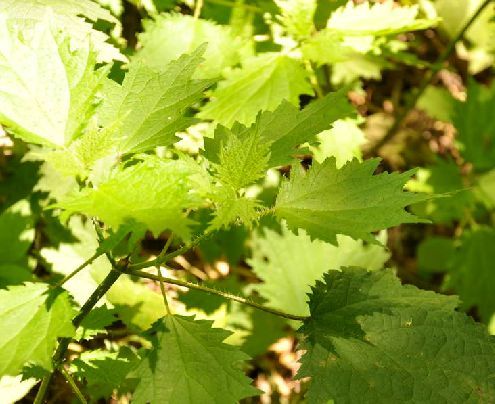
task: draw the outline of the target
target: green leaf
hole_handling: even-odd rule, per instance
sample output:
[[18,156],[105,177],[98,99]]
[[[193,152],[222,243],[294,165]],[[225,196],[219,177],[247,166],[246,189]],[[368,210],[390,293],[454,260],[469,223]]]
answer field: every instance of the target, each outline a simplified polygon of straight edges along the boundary
[[0,376],[7,375],[17,375],[25,364],[29,363],[41,366],[46,369],[51,370],[52,366],[51,357],[56,346],[57,338],[62,337],[72,337],[75,331],[71,321],[75,314],[66,292],[61,292],[61,289],[49,291],[47,285],[34,283],[29,283],[19,286],[13,286],[6,290],[0,290],[0,341]]
[[293,166],[290,180],[286,180],[282,183],[275,207],[277,217],[287,220],[288,226],[293,230],[300,228],[305,229],[312,238],[316,238],[336,244],[336,234],[348,235],[355,239],[361,239],[371,242],[377,242],[370,233],[404,223],[425,222],[404,210],[406,206],[426,199],[427,196],[403,192],[404,185],[414,172],[373,174],[379,163],[380,159],[370,159],[360,163],[356,159],[337,170],[335,159],[329,158],[321,164],[315,163],[306,173],[301,166]]
[[426,29],[436,24],[439,21],[435,19],[418,19],[419,5],[407,6],[398,6],[393,1],[389,0],[382,3],[371,3],[367,1],[360,4],[349,2],[332,13],[327,23],[327,28],[348,35],[371,35],[375,36],[384,35],[391,35],[410,31]]
[[30,391],[39,381],[33,378],[25,379],[23,375],[13,376],[9,376],[7,375],[0,378],[0,396],[5,404],[12,404],[17,403],[30,392]]
[[92,309],[89,314],[85,317],[81,323],[80,327],[76,331],[75,340],[89,339],[97,334],[106,332],[105,328],[116,321],[115,313],[116,314],[115,310],[107,308],[106,304]]
[[253,223],[258,221],[260,212],[262,205],[256,199],[239,196],[237,194],[233,189],[225,188],[221,188],[215,192],[213,198],[216,205],[214,212],[214,217],[210,223],[209,230],[218,230],[223,228],[227,228],[230,224],[238,222],[245,224],[247,227],[251,227]]
[[[259,114],[254,124],[248,128],[236,123],[231,131],[219,125],[215,132],[214,139],[205,139],[206,156],[210,161],[219,164],[223,147],[234,141],[228,139],[234,136],[238,138],[233,144],[240,143],[247,146],[254,144],[258,147],[254,149],[257,153],[252,156],[265,162],[266,157],[264,153],[269,154],[269,159],[265,169],[287,164],[293,161],[296,154],[302,154],[307,151],[298,147],[305,143],[317,143],[316,135],[329,128],[335,121],[354,115],[354,111],[347,99],[347,88],[333,93],[329,93],[325,97],[310,104],[301,110],[284,100],[273,112],[268,111]],[[241,153],[246,154],[251,151],[246,148]],[[250,164],[258,164],[254,162]],[[261,168],[257,172],[261,172]]]
[[274,53],[265,53],[245,60],[241,68],[235,69],[227,75],[226,80],[222,81],[212,93],[212,100],[200,111],[199,118],[210,119],[229,127],[236,121],[248,126],[254,122],[259,111],[274,111],[284,99],[295,105],[299,104],[299,96],[303,94],[313,95],[313,91],[307,79],[308,75],[299,62],[287,56]]
[[281,15],[276,16],[278,20],[282,24],[289,35],[297,39],[305,38],[311,35],[314,29],[313,19],[317,5],[317,0],[275,0],[275,2],[281,11]]
[[86,21],[85,18],[95,22],[99,20],[115,24],[119,23],[117,19],[111,15],[109,11],[90,0],[25,0],[21,1],[13,0],[2,0],[0,7],[0,13],[16,23],[27,24],[31,22],[37,22],[46,21],[49,15],[51,25],[58,31],[63,32],[69,32],[71,37],[72,42],[78,46],[85,44],[89,38],[97,53],[98,62],[112,62],[113,59],[125,62],[128,59],[120,53],[120,51],[107,41],[109,37],[104,33],[93,28],[92,24]]
[[429,85],[418,100],[417,107],[424,110],[432,117],[439,120],[447,122],[451,122],[454,111],[455,100],[450,92],[446,88]]
[[317,135],[319,143],[316,147],[311,147],[315,160],[321,163],[328,157],[335,157],[337,167],[340,168],[348,162],[355,159],[362,160],[361,146],[366,143],[366,138],[364,132],[360,129],[356,120],[347,118],[336,121],[331,129],[322,132]]
[[462,239],[461,247],[455,251],[450,264],[450,275],[446,281],[446,287],[454,289],[460,296],[463,306],[467,310],[474,307],[477,308],[482,320],[487,323],[495,312],[495,297],[493,291],[493,283],[495,279],[495,275],[493,269],[493,264],[495,257],[495,251],[493,247],[495,240],[495,230],[488,227],[482,227],[478,229],[464,233]]
[[104,102],[99,112],[99,117],[103,125],[112,125],[117,120],[122,120],[119,126],[121,137],[119,146],[121,153],[140,152],[152,149],[157,146],[168,146],[177,141],[176,132],[184,129],[192,124],[195,120],[184,116],[185,110],[201,98],[205,89],[211,85],[214,81],[206,80],[192,80],[192,76],[201,62],[205,46],[201,46],[189,55],[184,55],[168,64],[164,69],[156,70],[147,66],[138,60],[129,64],[129,70],[125,76],[122,85],[110,80],[106,82]]
[[462,154],[465,159],[473,164],[475,169],[483,171],[495,167],[495,131],[495,122],[492,115],[495,104],[495,83],[489,87],[477,84],[474,80],[470,80],[468,86],[466,102],[458,101],[455,102],[453,119],[453,123],[457,130],[457,136],[460,143],[460,149]]
[[157,69],[161,68],[184,53],[191,53],[202,44],[208,43],[203,56],[204,60],[198,67],[193,76],[197,78],[218,78],[225,68],[238,64],[242,56],[249,53],[249,44],[244,45],[240,39],[235,37],[228,26],[220,26],[209,20],[197,19],[190,15],[172,14],[160,14],[153,20],[147,20],[143,22],[144,32],[138,35],[141,47],[135,57],[147,65]]
[[142,156],[143,160],[126,168],[118,167],[106,182],[101,183],[97,188],[85,188],[77,194],[61,202],[57,206],[66,210],[64,214],[68,215],[75,212],[83,213],[89,216],[96,216],[115,229],[127,222],[132,221],[144,225],[155,234],[168,229],[173,231],[180,236],[187,239],[191,235],[188,227],[190,223],[185,214],[186,209],[197,207],[202,203],[201,195],[203,191],[200,187],[209,187],[207,173],[193,160],[185,157],[177,160],[171,160],[161,159],[155,156]]
[[472,194],[464,183],[460,168],[453,161],[438,159],[434,164],[423,168],[419,168],[414,179],[410,180],[406,185],[406,189],[413,192],[422,192],[430,194],[442,194],[453,193],[447,198],[438,198],[425,201],[413,206],[411,211],[415,214],[429,218],[437,223],[446,223],[456,220],[462,219],[466,213],[466,209],[471,208],[474,202]]
[[354,268],[341,271],[333,271],[325,275],[324,282],[318,282],[314,288],[309,301],[311,316],[300,329],[305,338],[302,348],[307,351],[302,358],[298,378],[311,376],[308,398],[310,403],[320,403],[332,400],[336,403],[370,402],[375,403],[419,402],[426,403],[453,402],[490,402],[495,400],[495,341],[483,327],[464,314],[455,311],[458,302],[457,298],[420,290],[412,286],[403,286],[390,270],[371,272]]
[[0,14],[0,68],[2,72],[0,80],[0,123],[6,126],[17,136],[26,141],[55,147],[65,145],[78,136],[94,109],[96,93],[102,80],[107,72],[106,68],[94,70],[96,60],[88,42],[81,43],[79,47],[73,50],[69,40],[54,36],[47,21],[35,24],[31,29],[15,24],[10,20],[5,20]]
[[326,64],[330,64],[330,65],[348,60],[355,55],[355,51],[344,43],[342,34],[329,29],[324,29],[319,31],[302,43],[301,50],[304,56],[304,57],[320,65]]
[[132,400],[137,404],[146,402],[187,403],[209,402],[214,403],[237,403],[240,399],[258,394],[258,390],[250,385],[250,381],[242,372],[238,366],[249,357],[236,348],[221,342],[231,335],[228,331],[216,328],[211,328],[211,322],[176,316],[167,316],[155,325],[156,336],[153,350],[149,351],[134,373],[140,378]]
[[418,247],[417,252],[417,258],[418,272],[422,274],[429,274],[445,272],[449,267],[450,262],[454,254],[454,242],[451,238],[432,236],[423,240]]
[[255,237],[252,245],[253,257],[248,261],[255,273],[263,282],[254,286],[261,296],[267,300],[269,306],[298,315],[305,315],[309,314],[307,306],[307,294],[310,290],[310,286],[328,270],[338,270],[342,267],[351,266],[360,266],[372,270],[381,269],[390,256],[383,247],[376,245],[369,245],[365,246],[361,240],[354,240],[346,236],[339,235],[337,247],[319,240],[313,240],[301,229],[296,236],[283,225],[281,234],[269,229],[265,229],[263,236]]
[[92,399],[102,398],[106,399],[111,396],[114,390],[120,390],[124,385],[127,375],[137,363],[138,358],[129,348],[125,347],[116,352],[112,352],[100,350],[84,351],[80,357],[71,362],[71,368],[76,376],[86,381],[86,387],[91,395]]

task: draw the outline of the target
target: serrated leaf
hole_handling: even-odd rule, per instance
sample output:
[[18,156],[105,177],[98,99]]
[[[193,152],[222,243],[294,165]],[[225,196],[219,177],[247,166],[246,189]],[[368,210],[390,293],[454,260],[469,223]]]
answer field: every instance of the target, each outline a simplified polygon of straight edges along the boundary
[[459,294],[464,308],[469,309],[473,307],[477,308],[481,318],[485,322],[489,322],[491,317],[495,312],[495,298],[492,287],[495,277],[493,269],[493,264],[495,257],[495,251],[493,247],[495,240],[495,230],[488,227],[483,227],[463,234],[461,246],[455,252],[451,258],[449,276],[446,281],[446,287],[451,288]]
[[119,129],[121,140],[119,146],[121,152],[125,153],[146,151],[157,146],[168,146],[177,141],[176,132],[184,129],[192,124],[195,120],[184,116],[185,110],[201,98],[204,90],[212,84],[212,80],[192,80],[192,76],[201,62],[205,46],[201,46],[189,55],[183,55],[160,70],[153,69],[138,61],[134,61],[129,64],[129,69],[121,85],[111,80],[107,81],[104,93],[105,97],[99,113],[99,117],[103,125],[112,125],[116,119],[122,120]]
[[108,69],[103,68],[95,71],[95,58],[87,41],[74,50],[70,49],[70,41],[54,35],[47,21],[35,24],[30,30],[0,16],[0,68],[2,72],[0,79],[0,123],[6,126],[17,136],[26,141],[55,147],[65,145],[78,136],[92,112],[95,104],[95,95]]
[[190,15],[172,14],[162,14],[157,16],[152,20],[143,21],[144,32],[138,35],[141,47],[136,54],[135,58],[154,68],[160,69],[184,53],[192,52],[202,44],[208,43],[203,56],[204,60],[199,66],[192,77],[198,78],[218,78],[226,67],[233,66],[240,62],[242,56],[249,54],[249,44],[244,44],[240,39],[235,37],[228,26],[218,25],[212,21],[194,18]]
[[9,376],[7,375],[0,378],[0,396],[5,404],[14,404],[19,402],[23,397],[27,395],[34,385],[38,384],[38,380],[34,379],[35,378],[24,379],[22,375],[14,376]]
[[67,294],[59,289],[50,291],[46,284],[29,283],[19,286],[13,286],[6,290],[0,290],[0,345],[0,376],[7,375],[17,375],[26,363],[38,365],[50,370],[52,366],[51,359],[58,337],[72,337],[74,333],[74,328],[71,321],[76,312],[71,305]]
[[[231,131],[221,126],[216,127],[214,139],[205,138],[206,157],[214,163],[220,163],[220,154],[224,146],[229,142],[229,138],[235,135],[242,142],[249,145],[248,138],[257,145],[262,153],[257,154],[257,158],[263,161],[267,158],[264,154],[269,154],[269,159],[265,169],[287,164],[293,161],[296,154],[306,152],[298,147],[305,143],[315,144],[317,134],[327,129],[336,121],[353,115],[354,111],[346,96],[347,89],[343,89],[334,93],[329,93],[325,97],[310,104],[301,110],[286,101],[282,102],[273,112],[268,111],[259,114],[254,124],[249,127],[245,127],[239,124],[235,124]],[[267,144],[268,150],[263,147]]]
[[451,402],[492,402],[495,398],[495,342],[486,329],[455,309],[458,302],[456,298],[419,290],[412,286],[403,286],[390,270],[371,272],[355,268],[340,271],[333,271],[325,275],[324,282],[318,282],[314,288],[309,303],[311,316],[299,330],[306,336],[302,347],[307,350],[302,358],[298,378],[311,376],[308,398],[310,403],[320,403],[332,400],[336,403],[368,402],[373,403],[419,402],[428,403]]
[[427,199],[424,195],[403,192],[404,185],[414,172],[373,174],[379,163],[380,159],[370,159],[361,163],[356,160],[348,163],[340,169],[336,169],[336,160],[330,157],[321,164],[315,162],[306,173],[300,166],[293,166],[290,180],[286,180],[282,183],[275,207],[275,214],[281,219],[285,219],[292,230],[302,228],[313,238],[318,238],[336,245],[336,234],[348,235],[355,239],[361,239],[371,242],[377,242],[370,233],[404,223],[425,222],[404,210],[405,206]]
[[82,353],[80,357],[72,361],[71,366],[76,376],[86,381],[86,386],[91,395],[92,399],[102,398],[106,399],[110,396],[114,390],[120,390],[124,383],[127,375],[137,363],[138,357],[129,348],[125,347],[116,352],[112,352],[100,350],[86,351]]
[[231,189],[225,188],[220,188],[214,195],[215,208],[214,213],[214,218],[210,221],[209,230],[219,230],[239,221],[249,227],[254,223],[258,221],[260,209],[263,207],[256,199],[240,196]]
[[115,310],[109,308],[105,305],[97,307],[93,308],[88,315],[84,318],[76,332],[75,338],[76,340],[89,339],[94,336],[100,333],[105,332],[105,328],[116,321],[115,313],[116,314]]
[[305,38],[311,35],[311,34],[314,29],[313,19],[317,5],[317,0],[275,0],[276,5],[280,8],[282,14],[277,16],[277,18],[284,27],[288,34],[294,38],[298,39]]
[[287,56],[274,53],[265,53],[245,60],[241,68],[235,69],[227,75],[226,80],[222,81],[212,93],[212,99],[202,110],[198,116],[204,119],[210,119],[229,127],[236,121],[245,125],[250,125],[254,122],[259,111],[274,111],[284,99],[295,105],[299,103],[299,96],[303,94],[313,95],[313,91],[309,83],[307,73],[299,62]]
[[176,316],[166,316],[154,326],[157,333],[153,351],[149,351],[134,373],[140,378],[132,399],[137,403],[155,402],[180,403],[196,403],[200,402],[219,403],[234,403],[243,398],[258,394],[258,390],[250,385],[250,381],[242,372],[238,366],[249,357],[237,349],[222,342],[230,335],[228,331],[216,328],[211,328],[211,322]]
[[383,247],[376,245],[365,246],[362,241],[339,235],[337,247],[319,240],[313,240],[301,229],[296,236],[283,225],[281,234],[265,228],[264,234],[254,238],[252,247],[253,255],[248,262],[255,273],[263,282],[254,286],[261,296],[267,300],[269,306],[298,315],[308,315],[309,311],[307,307],[307,294],[310,290],[310,286],[328,270],[338,270],[342,267],[351,266],[359,266],[371,270],[381,269],[390,256]]
[[[206,173],[192,159],[184,158],[176,160],[167,160],[152,156],[143,156],[143,160],[126,168],[118,167],[107,181],[102,183],[96,188],[85,188],[76,195],[61,202],[57,206],[66,210],[64,214],[68,215],[75,212],[80,212],[90,216],[96,216],[115,229],[127,222],[132,221],[145,226],[155,234],[168,229],[173,231],[180,236],[187,239],[190,233],[188,226],[191,222],[186,218],[185,209],[197,207],[202,203],[200,183],[208,180]],[[149,190],[154,190],[150,195]]]
[[78,46],[85,44],[89,38],[97,52],[98,62],[112,62],[113,59],[125,62],[127,58],[121,54],[119,50],[106,41],[110,38],[104,33],[94,29],[92,24],[86,21],[85,18],[95,22],[98,20],[106,21],[113,24],[117,24],[118,20],[107,10],[99,5],[90,0],[3,0],[0,4],[0,13],[9,19],[14,20],[18,23],[34,22],[34,23],[46,20],[47,16],[51,16],[53,27],[57,30],[63,32],[69,32],[73,42]]
[[391,0],[388,0],[382,3],[371,3],[367,1],[356,5],[354,2],[349,2],[332,13],[327,23],[327,28],[348,35],[389,35],[416,30],[420,30],[428,28],[437,23],[438,21],[434,19],[418,19],[419,5],[407,6],[399,6]]
[[478,84],[470,80],[468,86],[466,102],[458,101],[455,102],[452,122],[456,128],[461,152],[464,158],[468,161],[473,164],[475,169],[483,171],[495,167],[495,131],[495,122],[492,115],[495,104],[495,84],[488,87]]

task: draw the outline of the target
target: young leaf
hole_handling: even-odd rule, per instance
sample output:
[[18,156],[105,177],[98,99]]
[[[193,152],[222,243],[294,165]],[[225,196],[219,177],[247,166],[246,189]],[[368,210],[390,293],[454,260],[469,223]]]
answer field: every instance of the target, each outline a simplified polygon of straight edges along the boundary
[[307,79],[307,74],[299,62],[287,56],[274,53],[266,53],[247,59],[240,68],[236,69],[229,73],[226,80],[220,83],[217,89],[212,92],[212,100],[200,111],[199,118],[210,119],[229,127],[236,121],[248,126],[254,122],[259,111],[275,110],[284,99],[295,105],[299,103],[299,96],[303,94],[313,95],[313,91]]
[[311,316],[300,329],[304,336],[303,348],[307,351],[302,358],[298,377],[311,377],[308,398],[310,403],[320,403],[332,400],[337,403],[371,402],[375,403],[422,402],[427,403],[450,402],[490,402],[495,400],[495,342],[485,329],[464,314],[455,311],[458,302],[457,298],[420,290],[412,286],[403,286],[390,270],[367,272],[363,269],[351,268],[341,272],[333,271],[325,275],[324,282],[317,282],[310,297],[309,305]]
[[182,403],[197,403],[201,402],[222,403],[237,403],[240,399],[259,394],[258,390],[250,385],[250,381],[242,372],[238,366],[249,357],[236,348],[222,342],[231,334],[227,330],[211,328],[211,322],[184,317],[174,316],[167,316],[154,325],[157,333],[153,350],[149,351],[135,371],[139,381],[133,396],[133,400],[136,404],[151,402]]
[[446,282],[446,287],[454,289],[460,296],[464,308],[469,309],[473,307],[477,308],[481,318],[484,322],[488,323],[495,312],[495,295],[493,292],[493,286],[495,278],[495,274],[493,270],[493,265],[495,258],[495,251],[493,247],[495,240],[495,229],[487,227],[482,227],[473,231],[469,231],[463,234],[461,247],[453,254],[450,266],[450,275]]
[[309,37],[314,29],[313,20],[317,5],[317,0],[275,0],[275,2],[281,11],[281,15],[277,16],[277,18],[284,27],[289,35],[296,39],[300,39]]
[[0,376],[7,375],[17,375],[25,364],[30,363],[51,370],[52,366],[51,357],[56,346],[57,338],[62,337],[72,337],[75,331],[71,321],[75,313],[71,305],[67,293],[60,290],[49,291],[46,284],[28,283],[20,286],[13,286],[6,290],[0,290],[0,345]]
[[95,188],[85,188],[76,195],[61,202],[56,206],[66,209],[66,215],[76,212],[81,212],[90,216],[96,216],[115,229],[126,222],[131,221],[144,225],[155,234],[169,228],[180,236],[187,239],[189,235],[189,221],[184,213],[186,209],[199,206],[202,201],[201,194],[201,187],[208,187],[208,179],[205,172],[192,160],[185,158],[177,160],[167,160],[152,156],[143,156],[143,160],[126,168],[118,167],[108,180]]
[[[221,126],[217,126],[214,139],[205,139],[206,157],[214,163],[220,163],[220,156],[223,148],[229,143],[232,136],[237,137],[238,141],[248,145],[253,143],[259,146],[256,151],[260,150],[269,155],[269,160],[265,167],[265,171],[270,168],[287,164],[294,160],[294,155],[304,153],[307,149],[299,149],[299,146],[305,143],[315,143],[317,134],[329,128],[335,121],[353,116],[354,111],[346,96],[347,91],[345,88],[334,93],[329,93],[325,97],[310,104],[302,110],[300,110],[287,101],[283,101],[273,112],[267,111],[259,114],[254,124],[249,127],[245,127],[239,124],[235,124],[231,131]],[[253,156],[264,161],[267,157],[260,153]],[[245,148],[241,153],[246,154],[252,151]],[[251,138],[250,142],[245,138]]]
[[403,223],[425,222],[404,210],[405,206],[427,199],[425,195],[414,194],[403,191],[404,185],[414,172],[373,174],[379,163],[379,159],[370,159],[360,163],[356,159],[337,170],[335,159],[329,158],[321,164],[314,163],[307,173],[300,167],[294,165],[290,179],[282,183],[275,207],[276,215],[281,219],[285,219],[292,230],[299,228],[305,229],[312,238],[316,238],[336,244],[336,234],[347,234],[355,239],[361,239],[371,242],[377,242],[370,233]]
[[252,267],[254,272],[264,282],[254,287],[270,306],[299,315],[309,315],[307,305],[307,294],[310,290],[310,286],[326,272],[331,269],[338,270],[342,267],[351,266],[359,266],[371,270],[381,269],[389,257],[384,248],[377,245],[364,246],[362,241],[339,235],[337,247],[319,240],[313,240],[302,230],[296,235],[283,226],[281,234],[265,228],[263,236],[254,238],[252,249],[254,255],[248,262]]
[[61,32],[70,32],[71,39],[78,47],[86,43],[89,37],[97,53],[98,62],[111,62],[114,60],[127,61],[126,57],[121,54],[119,50],[107,42],[108,36],[104,33],[93,28],[92,24],[87,22],[83,17],[95,22],[99,20],[108,22],[112,24],[118,24],[119,22],[109,11],[90,0],[3,0],[0,4],[0,13],[9,19],[24,24],[29,21],[39,22],[45,21],[50,15],[52,27]]
[[205,89],[211,85],[214,81],[190,79],[202,61],[205,46],[201,46],[189,55],[184,55],[169,64],[162,70],[155,70],[138,61],[132,62],[122,84],[109,80],[106,83],[104,102],[99,112],[99,117],[103,125],[111,125],[117,120],[123,121],[119,127],[122,139],[119,150],[124,153],[134,153],[148,150],[158,146],[165,146],[173,144],[178,139],[174,134],[190,125],[195,121],[184,116],[185,110],[201,98]]
[[54,37],[47,21],[36,24],[28,30],[23,24],[17,25],[10,20],[6,20],[0,14],[0,68],[2,72],[0,79],[0,123],[6,126],[17,136],[26,141],[55,147],[65,145],[78,136],[93,111],[96,92],[108,69],[104,68],[94,71],[95,59],[87,41],[73,51],[69,41]]
[[235,37],[228,26],[218,25],[211,21],[195,18],[189,15],[173,14],[162,14],[157,16],[152,20],[143,21],[144,32],[138,35],[141,47],[134,58],[153,68],[160,69],[184,53],[190,53],[203,44],[208,43],[203,56],[204,60],[198,67],[193,76],[197,78],[218,78],[226,67],[234,66],[240,62],[242,56],[249,54],[250,44],[243,45],[240,39]]

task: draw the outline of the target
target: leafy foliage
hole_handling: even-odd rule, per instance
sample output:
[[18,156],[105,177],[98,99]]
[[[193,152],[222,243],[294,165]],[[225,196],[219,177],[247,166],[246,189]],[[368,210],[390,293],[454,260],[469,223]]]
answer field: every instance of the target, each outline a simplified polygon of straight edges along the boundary
[[[69,41],[54,36],[52,29],[47,22],[36,23],[29,31],[0,15],[2,29],[0,45],[0,67],[2,71],[2,78],[0,82],[0,122],[12,129],[15,134],[24,140],[54,147],[63,146],[79,135],[79,131],[87,122],[93,108],[94,96],[107,69],[100,69],[94,72],[95,59],[87,40],[79,49],[71,50]],[[23,37],[19,36],[22,30]]]
[[324,282],[318,282],[314,288],[309,301],[311,316],[299,330],[305,334],[304,348],[308,351],[303,357],[299,377],[312,376],[309,397],[309,402],[325,402],[332,399],[338,402],[353,402],[362,400],[364,394],[369,402],[415,401],[432,402],[457,400],[466,401],[491,401],[495,396],[495,384],[493,379],[495,346],[494,341],[480,325],[476,324],[464,314],[454,311],[458,303],[456,298],[419,290],[411,286],[401,286],[399,280],[389,271],[366,272],[359,269],[348,269],[341,272],[333,271],[324,276]]
[[[184,210],[200,205],[199,194],[191,192],[196,184],[208,188],[208,179],[205,173],[189,159],[165,160],[149,156],[131,166],[116,170],[108,181],[93,189],[87,188],[71,198],[58,204],[66,210],[66,215],[75,212],[83,212],[89,215],[97,216],[102,220],[115,228],[125,223],[129,220],[133,220],[144,225],[156,234],[168,228],[185,238],[189,238],[189,222],[185,216]],[[151,188],[155,192],[152,198],[145,192]]]
[[38,365],[50,370],[52,367],[51,356],[56,344],[58,337],[72,337],[74,333],[74,328],[71,323],[74,312],[67,294],[58,290],[49,291],[46,285],[34,283],[28,283],[18,286],[13,286],[5,290],[0,290],[0,329],[5,330],[0,336],[0,356],[1,360],[0,375],[15,375],[19,374],[23,366],[28,363]]
[[178,14],[161,14],[151,21],[145,21],[144,27],[145,31],[139,35],[139,40],[142,47],[135,57],[149,66],[160,70],[171,61],[176,59],[184,53],[190,53],[203,44],[208,43],[204,55],[204,61],[195,71],[194,76],[200,78],[209,78],[214,79],[221,75],[225,68],[236,65],[245,56],[249,55],[249,44],[243,45],[242,41],[234,36],[231,29],[226,26],[218,25],[211,21],[194,18],[190,16]]
[[371,159],[361,163],[354,160],[338,170],[334,158],[329,158],[321,164],[315,163],[306,174],[302,168],[295,166],[290,179],[282,184],[275,207],[277,216],[286,220],[290,229],[304,228],[310,236],[336,244],[336,234],[346,234],[356,239],[360,238],[373,242],[371,232],[403,223],[418,222],[422,220],[405,211],[403,207],[425,199],[421,195],[404,192],[402,188],[413,172],[372,175],[380,160]]
[[266,229],[263,236],[255,238],[253,248],[253,257],[249,262],[257,276],[264,282],[254,288],[262,295],[272,307],[282,309],[290,307],[293,313],[301,315],[308,315],[307,296],[311,285],[330,269],[338,270],[342,267],[353,266],[366,267],[370,270],[375,270],[383,267],[389,256],[381,246],[373,245],[364,246],[362,241],[356,241],[346,236],[339,235],[337,239],[338,245],[336,246],[317,240],[312,240],[302,229],[297,236],[282,226],[282,234]]
[[[198,117],[205,119],[211,119],[229,127],[236,121],[248,126],[254,122],[259,111],[273,110],[285,99],[293,104],[297,104],[299,96],[303,94],[313,95],[313,91],[307,79],[308,75],[302,67],[295,61],[287,56],[274,53],[267,53],[244,60],[241,68],[233,70],[212,94],[212,100],[202,110]],[[235,98],[236,102],[232,102]]]
[[[254,1],[110,0],[0,0],[0,395],[2,402],[72,400],[81,394],[91,402],[102,401],[222,403],[259,400],[282,402],[495,402],[494,300],[491,294],[495,208],[494,128],[491,122],[494,8],[486,0],[467,0],[456,8],[444,1],[258,0]],[[401,285],[401,281],[461,298]],[[64,383],[61,370],[68,370],[75,382]]]
[[209,322],[184,317],[168,316],[155,325],[156,337],[154,349],[147,354],[135,371],[139,378],[134,397],[135,403],[160,402],[181,403],[185,402],[192,403],[204,400],[211,402],[236,402],[242,398],[257,394],[257,390],[249,385],[249,380],[238,368],[239,363],[248,357],[240,351],[221,342],[230,334],[224,330],[211,328]]
[[168,146],[176,141],[175,133],[189,126],[194,120],[183,115],[186,108],[190,106],[200,98],[203,92],[212,82],[205,80],[192,80],[191,76],[201,61],[201,56],[204,51],[204,47],[200,47],[190,55],[185,55],[169,64],[165,70],[155,70],[138,61],[131,63],[122,85],[110,80],[106,81],[105,92],[105,100],[99,112],[99,116],[103,125],[109,125],[120,119],[120,149],[122,153],[146,151],[156,146]]

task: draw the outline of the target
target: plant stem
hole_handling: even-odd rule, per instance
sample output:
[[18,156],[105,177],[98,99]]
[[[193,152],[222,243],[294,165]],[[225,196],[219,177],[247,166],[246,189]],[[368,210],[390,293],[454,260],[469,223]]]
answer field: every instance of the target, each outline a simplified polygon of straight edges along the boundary
[[82,404],[87,404],[87,401],[76,384],[74,380],[68,371],[62,366],[61,366],[59,370],[68,382],[70,385],[72,389]]
[[97,250],[94,254],[73,271],[56,284],[51,287],[54,288],[60,287],[69,280],[77,274],[87,266],[93,263],[93,261],[97,259],[99,257],[105,253],[102,251]]
[[418,100],[431,82],[434,77],[442,68],[444,63],[455,49],[457,42],[461,40],[466,32],[475,21],[481,13],[493,0],[485,0],[468,20],[462,28],[450,42],[446,48],[431,67],[424,76],[417,90],[411,96],[402,110],[397,116],[393,124],[382,139],[374,145],[370,151],[371,156],[372,155],[376,154],[380,148],[394,137],[403,123],[403,122],[409,113],[415,106]]
[[153,266],[158,266],[169,261],[174,258],[178,256],[183,254],[188,251],[192,248],[200,243],[211,235],[211,232],[206,232],[201,235],[197,237],[190,243],[185,245],[177,250],[172,252],[168,254],[162,255],[162,253],[156,258],[152,260],[139,263],[128,266],[130,270],[137,270]]
[[[73,324],[76,329],[97,303],[116,281],[120,276],[122,272],[112,269],[102,282],[98,286],[82,307],[79,312],[72,321]],[[68,348],[68,346],[72,338],[61,338],[52,360],[54,370],[55,369],[59,368],[63,361]],[[44,377],[35,399],[34,404],[43,404],[47,392],[47,388],[52,378],[53,373],[51,373]]]
[[196,0],[195,4],[194,15],[193,14],[194,19],[198,19],[200,16],[203,5],[203,0]]
[[193,289],[220,296],[255,308],[281,317],[293,320],[303,321],[309,317],[306,316],[294,315],[275,309],[270,308],[244,298],[225,292],[194,283],[155,275],[136,270],[128,269],[125,273],[139,277],[151,279],[157,281],[163,280],[163,282]]

